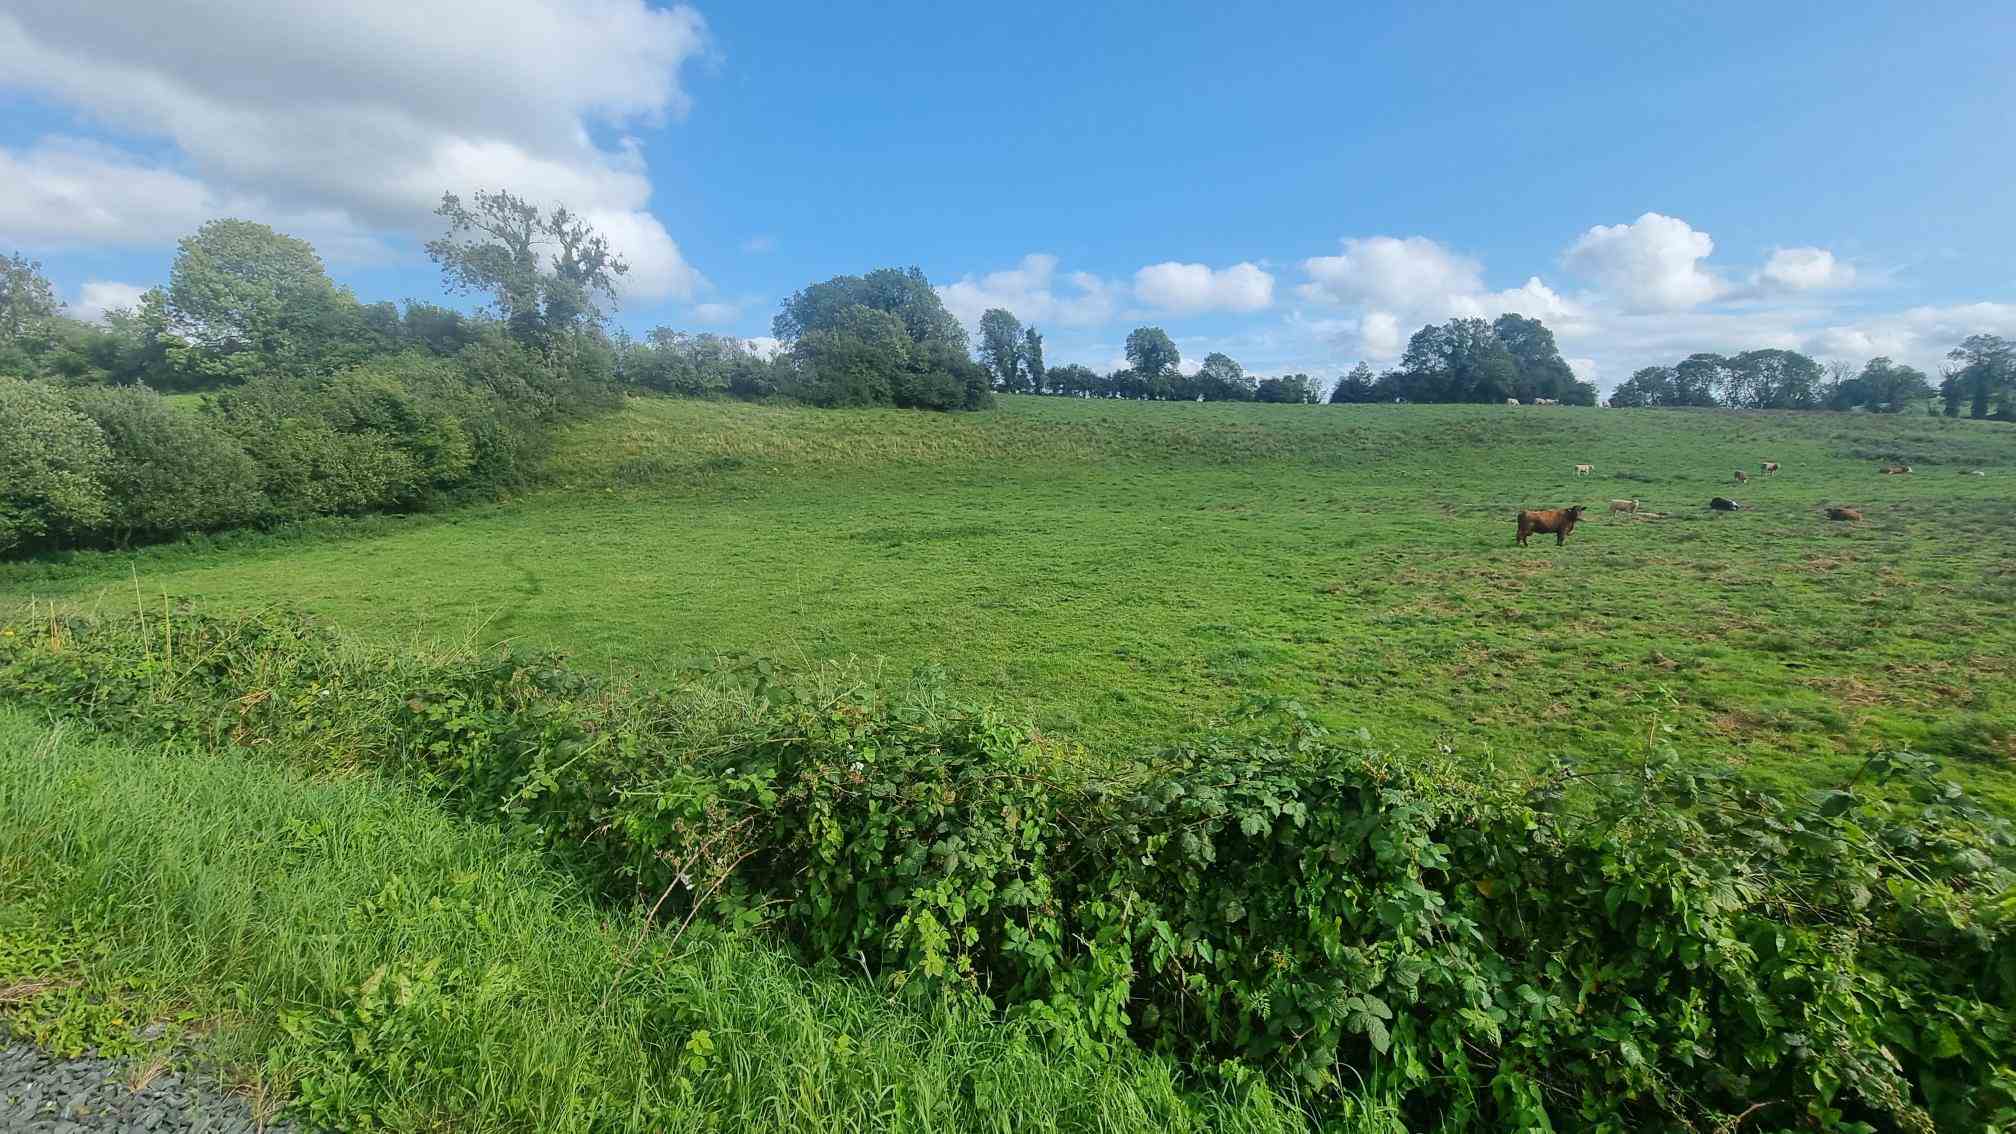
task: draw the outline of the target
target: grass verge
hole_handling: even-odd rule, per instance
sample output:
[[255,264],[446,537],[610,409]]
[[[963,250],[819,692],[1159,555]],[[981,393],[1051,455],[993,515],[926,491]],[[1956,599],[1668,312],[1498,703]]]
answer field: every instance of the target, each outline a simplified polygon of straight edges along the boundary
[[1203,1097],[1184,1093],[1167,1063],[1123,1050],[1054,1051],[973,997],[913,990],[902,995],[794,963],[749,939],[695,925],[687,935],[647,931],[643,914],[599,908],[530,849],[451,819],[420,798],[368,776],[316,781],[248,753],[118,745],[11,708],[0,712],[0,1021],[50,1046],[138,1051],[135,1029],[151,1021],[170,1025],[164,1042],[198,1036],[266,1115],[285,1099],[296,1117],[335,1129],[608,1131],[625,1130],[1184,1130],[1281,1131],[1301,1128],[1297,1114],[1260,1086]]

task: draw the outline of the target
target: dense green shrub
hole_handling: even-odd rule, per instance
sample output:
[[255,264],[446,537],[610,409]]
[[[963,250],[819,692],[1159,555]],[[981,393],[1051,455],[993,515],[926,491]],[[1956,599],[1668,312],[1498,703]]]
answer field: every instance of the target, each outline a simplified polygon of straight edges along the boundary
[[111,508],[103,478],[112,458],[103,434],[90,418],[72,408],[58,388],[14,378],[0,377],[0,553],[58,542],[103,523]]
[[889,405],[893,400],[892,375],[908,363],[907,341],[899,336],[887,343],[879,343],[851,334],[824,330],[810,332],[800,338],[794,350],[792,375],[784,389],[787,394],[810,405],[825,407]]
[[408,505],[418,499],[427,481],[423,467],[398,436],[367,427],[359,416],[375,413],[382,418],[416,417],[394,390],[378,386],[376,390],[395,405],[370,407],[370,391],[345,380],[273,378],[256,379],[212,397],[205,410],[256,461],[273,520],[359,513]]
[[1978,809],[1923,756],[1883,754],[1846,785],[1793,799],[1691,768],[1658,743],[1622,776],[1558,768],[1532,781],[1484,789],[1450,769],[1323,733],[1291,705],[1256,708],[1253,726],[1156,755],[1126,774],[1093,774],[1075,753],[987,712],[950,708],[921,693],[879,700],[846,681],[780,680],[761,662],[655,693],[617,688],[547,657],[371,658],[299,620],[269,615],[232,624],[185,617],[153,626],[56,622],[0,630],[0,692],[142,734],[257,747],[319,764],[367,760],[411,778],[457,809],[522,828],[618,898],[782,930],[807,954],[914,980],[978,987],[1067,1046],[1133,1040],[1207,1069],[1257,1064],[1323,1106],[1392,1105],[1417,1129],[1717,1130],[1827,1130],[2005,1130],[2016,1117],[2016,929],[2008,825]]
[[180,411],[146,387],[103,387],[80,389],[71,396],[74,406],[98,425],[110,449],[110,459],[102,476],[110,502],[105,527],[122,546],[137,537],[159,537],[253,523],[266,509],[258,468],[240,445],[207,418]]
[[265,374],[207,397],[199,414],[181,412],[144,387],[64,386],[9,380],[0,441],[5,443],[0,553],[160,539],[239,525],[423,508],[467,496],[512,490],[530,481],[558,423],[618,402],[607,344],[588,336],[575,346],[541,355],[494,333],[473,332],[457,323],[473,340],[452,357],[416,347],[324,374]]
[[960,348],[935,341],[913,343],[905,333],[900,319],[889,313],[858,306],[850,310],[852,317],[834,329],[809,331],[797,339],[782,392],[808,404],[825,407],[890,405],[931,410],[978,410],[994,404],[988,372]]

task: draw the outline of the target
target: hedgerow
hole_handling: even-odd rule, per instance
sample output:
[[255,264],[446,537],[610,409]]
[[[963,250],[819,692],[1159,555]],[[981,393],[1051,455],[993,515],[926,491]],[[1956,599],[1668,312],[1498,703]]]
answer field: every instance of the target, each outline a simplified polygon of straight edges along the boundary
[[263,373],[207,397],[198,411],[176,407],[147,387],[67,387],[0,376],[0,520],[0,556],[170,539],[240,526],[275,525],[323,517],[414,511],[523,486],[531,480],[558,424],[621,403],[605,353],[596,343],[540,355],[487,328],[452,358],[414,349],[372,358],[326,374]]
[[617,900],[641,902],[658,918],[769,926],[809,957],[908,981],[973,986],[1068,1047],[1130,1041],[1179,1056],[1201,1075],[1258,1067],[1321,1106],[1390,1105],[1419,1130],[1996,1130],[2016,1124],[2016,943],[2009,830],[1913,753],[1875,754],[1853,781],[1794,799],[1682,761],[1655,729],[1626,773],[1558,767],[1516,783],[1476,785],[1457,767],[1378,751],[1369,737],[1326,734],[1291,705],[1258,705],[1242,725],[1111,772],[991,711],[945,705],[927,687],[882,695],[830,672],[782,677],[758,660],[730,664],[662,690],[631,689],[534,653],[415,659],[364,654],[309,622],[280,614],[226,622],[183,613],[157,619],[20,621],[0,632],[0,692],[139,735],[264,749],[315,765],[366,763],[420,783],[453,809],[522,829]]

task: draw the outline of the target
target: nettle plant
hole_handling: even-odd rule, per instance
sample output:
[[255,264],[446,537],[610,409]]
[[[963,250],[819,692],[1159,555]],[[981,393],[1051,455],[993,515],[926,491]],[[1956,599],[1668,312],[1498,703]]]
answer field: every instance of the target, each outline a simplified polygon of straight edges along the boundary
[[1323,1114],[1366,1103],[1437,1130],[2016,1130],[2016,905],[2009,829],[1917,755],[1879,754],[1845,785],[1808,795],[1776,794],[1682,760],[1655,726],[1643,752],[1605,768],[1558,766],[1480,786],[1474,768],[1380,752],[1366,735],[1329,735],[1292,703],[1256,702],[1224,733],[1152,755],[1118,771],[990,711],[952,706],[928,684],[889,698],[842,670],[790,675],[745,658],[655,692],[615,686],[544,655],[496,654],[429,661],[360,654],[303,621],[271,614],[242,622],[199,619],[21,625],[0,639],[0,693],[83,714],[109,727],[255,748],[299,761],[372,761],[421,785],[455,810],[515,827],[622,901],[643,902],[671,935],[700,918],[777,933],[804,953],[908,990],[978,991],[1072,1047],[1133,1042],[1178,1056],[1198,1075],[1238,1084],[1259,1068]]

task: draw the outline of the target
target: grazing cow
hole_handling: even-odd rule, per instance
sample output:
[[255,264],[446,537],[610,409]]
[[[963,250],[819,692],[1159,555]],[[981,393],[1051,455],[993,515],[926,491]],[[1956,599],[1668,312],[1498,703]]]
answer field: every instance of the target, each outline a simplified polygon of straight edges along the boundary
[[1765,461],[1760,463],[1762,471],[1766,474],[1775,474],[1779,469],[1779,463],[1774,461]]
[[1747,482],[1748,477],[1746,473],[1740,469],[1734,471],[1734,481],[1739,484]]
[[1741,510],[1742,506],[1737,502],[1725,497],[1717,496],[1712,499],[1708,506],[1711,510],[1726,511],[1732,511]]
[[1613,513],[1635,513],[1638,509],[1638,500],[1611,500],[1608,509]]
[[1520,405],[1519,399],[1512,397],[1507,397],[1505,404],[1508,406],[1516,406]]
[[1518,513],[1516,542],[1520,546],[1528,546],[1528,537],[1535,532],[1543,534],[1552,533],[1557,534],[1557,546],[1564,544],[1567,536],[1582,517],[1585,506],[1575,506],[1567,509],[1533,510],[1523,510]]
[[1585,475],[1593,473],[1593,464],[1576,464],[1574,467],[1576,475]]
[[1860,511],[1851,508],[1830,506],[1826,510],[1827,517],[1831,520],[1839,521],[1856,522],[1863,520],[1863,515]]

